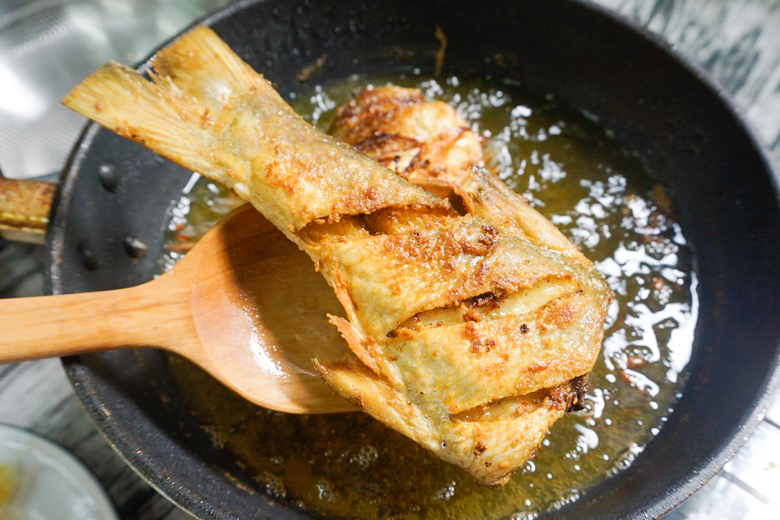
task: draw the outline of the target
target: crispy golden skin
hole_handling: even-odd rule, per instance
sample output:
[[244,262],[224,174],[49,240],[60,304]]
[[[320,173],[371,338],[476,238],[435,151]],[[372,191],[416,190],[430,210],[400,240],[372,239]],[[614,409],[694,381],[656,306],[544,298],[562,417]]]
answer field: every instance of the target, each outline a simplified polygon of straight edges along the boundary
[[482,159],[482,139],[470,129],[468,124],[446,103],[439,101],[426,101],[419,90],[390,86],[366,89],[351,101],[339,107],[337,117],[330,132],[335,137],[352,145],[378,162],[418,184],[426,186],[447,185],[459,185],[464,176],[469,175],[473,165],[479,164]]
[[[324,378],[339,392],[368,413],[490,485],[500,485],[534,453],[549,428],[578,397],[577,378],[590,371],[598,355],[610,292],[590,262],[552,225],[490,173],[474,166],[481,160],[481,142],[447,104],[423,101],[419,91],[389,87],[365,92],[341,110],[332,133],[358,149],[320,133],[299,118],[263,78],[242,61],[208,28],[197,28],[157,54],[151,81],[116,63],[107,64],[74,89],[63,102],[97,122],[227,186],[249,202],[311,257],[343,305],[348,319],[331,317],[355,355],[338,363],[317,364]],[[455,208],[445,195],[457,194]]]

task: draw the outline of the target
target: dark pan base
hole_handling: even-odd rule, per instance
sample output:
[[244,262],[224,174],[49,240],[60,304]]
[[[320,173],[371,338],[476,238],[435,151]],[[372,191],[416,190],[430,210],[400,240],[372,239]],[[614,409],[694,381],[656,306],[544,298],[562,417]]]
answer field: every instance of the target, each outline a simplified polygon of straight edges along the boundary
[[[554,516],[572,518],[654,517],[668,511],[698,489],[736,452],[764,415],[772,390],[778,387],[778,354],[780,342],[780,208],[777,183],[765,156],[727,100],[699,70],[672,53],[657,39],[596,7],[577,1],[519,2],[482,1],[476,10],[471,2],[335,2],[265,1],[240,3],[204,19],[250,64],[270,78],[283,94],[304,88],[295,78],[300,70],[325,55],[325,64],[306,81],[311,84],[339,78],[355,72],[434,71],[435,25],[442,26],[449,40],[444,72],[483,73],[515,78],[530,91],[551,92],[571,105],[590,111],[640,155],[653,175],[669,188],[679,220],[697,253],[701,306],[689,381],[684,395],[663,430],[628,470],[602,483]],[[152,349],[68,358],[64,365],[78,395],[107,439],[146,480],[185,509],[204,519],[303,518],[256,492],[238,468],[214,449],[178,401],[162,355]],[[49,234],[49,283],[54,294],[130,286],[148,280],[155,272],[155,259],[161,247],[166,206],[182,191],[189,175],[136,145],[90,125],[75,148],[65,172]],[[126,250],[126,238],[137,238],[149,247],[147,255],[137,259]]]

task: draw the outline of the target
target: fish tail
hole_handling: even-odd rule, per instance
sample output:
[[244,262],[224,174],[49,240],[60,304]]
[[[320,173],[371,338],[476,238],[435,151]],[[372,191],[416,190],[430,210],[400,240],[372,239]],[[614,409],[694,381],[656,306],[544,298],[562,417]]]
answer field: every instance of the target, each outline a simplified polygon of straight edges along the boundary
[[171,82],[157,77],[154,82],[146,79],[137,72],[116,62],[109,62],[93,73],[67,95],[62,102],[66,106],[124,137],[131,139],[192,170],[201,171],[209,167],[202,150],[209,148],[213,139],[209,131],[201,126],[204,108],[186,99]]
[[234,99],[251,94],[255,92],[264,98],[278,103],[279,107],[292,112],[288,105],[266,80],[244,61],[211,29],[203,26],[198,26],[158,52],[152,60],[153,68],[159,76],[168,78],[181,92],[194,96],[202,103],[210,104],[212,108],[231,110],[235,108]]

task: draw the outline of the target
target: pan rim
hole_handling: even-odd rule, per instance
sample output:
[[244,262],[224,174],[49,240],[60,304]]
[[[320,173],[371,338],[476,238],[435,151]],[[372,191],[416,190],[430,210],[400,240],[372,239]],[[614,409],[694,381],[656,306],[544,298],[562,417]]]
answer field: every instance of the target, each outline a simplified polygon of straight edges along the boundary
[[[152,461],[131,457],[137,448],[123,432],[112,426],[110,420],[100,410],[100,405],[86,387],[89,383],[78,356],[63,358],[63,367],[76,394],[99,432],[127,464],[149,485],[178,506],[194,515],[206,514],[210,517],[222,519],[238,519],[232,512],[207,502],[206,498],[187,486],[167,480]],[[749,412],[734,424],[731,438],[722,444],[713,456],[702,462],[699,471],[689,473],[686,480],[669,492],[648,503],[639,505],[634,514],[655,517],[671,511],[706,484],[739,450],[760,425],[780,387],[780,346],[775,346],[778,352],[771,365]],[[607,8],[586,0],[558,0],[596,13],[607,18],[634,33],[691,75],[717,98],[723,109],[732,117],[751,145],[770,177],[776,203],[780,208],[780,174],[770,160],[766,144],[760,139],[723,86],[685,53],[645,27]],[[86,124],[71,152],[62,172],[59,188],[54,199],[47,235],[46,254],[45,289],[48,294],[61,294],[63,290],[62,273],[59,260],[63,248],[64,210],[60,210],[72,199],[76,180],[84,157],[100,127],[92,122]],[[197,25],[210,26],[251,6],[262,3],[267,0],[242,0],[203,16],[163,43],[136,67],[142,72],[149,68],[152,56],[160,49]],[[289,511],[289,518],[307,518],[294,511]]]

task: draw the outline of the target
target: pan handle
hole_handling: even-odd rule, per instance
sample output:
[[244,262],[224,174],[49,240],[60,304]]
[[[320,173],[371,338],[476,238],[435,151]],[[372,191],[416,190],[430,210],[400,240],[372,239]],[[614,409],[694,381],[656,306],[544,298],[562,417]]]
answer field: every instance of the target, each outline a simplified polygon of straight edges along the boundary
[[56,188],[56,184],[43,182],[24,180],[13,180],[0,177],[0,235],[5,239],[23,242],[40,243],[44,242],[51,206]]

